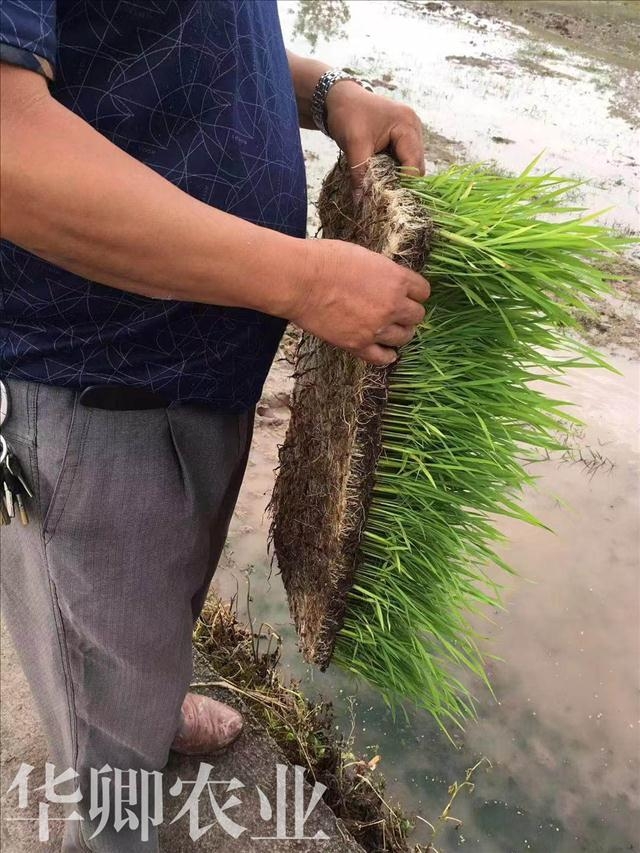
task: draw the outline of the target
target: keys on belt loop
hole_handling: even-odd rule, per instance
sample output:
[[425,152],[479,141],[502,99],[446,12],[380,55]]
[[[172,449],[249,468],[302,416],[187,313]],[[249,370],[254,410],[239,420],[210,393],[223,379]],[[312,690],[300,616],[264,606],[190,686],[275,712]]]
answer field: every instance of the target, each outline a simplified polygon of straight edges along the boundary
[[10,518],[15,517],[16,507],[22,523],[25,527],[30,521],[25,503],[28,498],[32,498],[33,494],[28,484],[18,459],[9,446],[2,469],[1,473],[5,495],[5,505]]
[[[1,434],[0,436],[0,525],[10,524],[17,511],[23,525],[28,525],[29,519],[26,503],[28,499],[34,497],[19,461],[11,446]],[[10,399],[7,386],[0,379],[0,427],[4,424],[9,415],[10,407]]]

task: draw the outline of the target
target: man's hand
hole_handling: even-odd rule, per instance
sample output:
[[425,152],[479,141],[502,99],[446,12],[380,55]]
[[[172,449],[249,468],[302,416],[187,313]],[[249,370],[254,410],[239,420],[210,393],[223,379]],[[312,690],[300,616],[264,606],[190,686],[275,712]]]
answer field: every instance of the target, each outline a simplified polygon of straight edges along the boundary
[[328,130],[347,158],[351,171],[356,201],[360,193],[367,160],[374,154],[389,149],[401,165],[415,169],[419,175],[425,172],[425,156],[421,121],[412,109],[389,99],[369,92],[353,81],[344,80],[336,83],[329,90],[326,101]]
[[396,348],[405,344],[412,338],[425,313],[423,303],[430,294],[429,285],[422,276],[407,269],[378,254],[346,242],[335,240],[308,240],[307,245],[308,253],[307,274],[288,315],[300,327],[376,365],[388,365],[397,359]]
[[[352,170],[352,178],[357,200],[362,184],[366,161],[375,154],[389,149],[401,165],[415,169],[421,175],[425,171],[422,122],[411,108],[384,97],[368,92],[353,80],[340,80],[330,88],[326,98],[327,118],[327,127],[332,137],[345,153]],[[321,75],[329,69],[328,65],[317,60],[298,56],[288,50],[288,57],[295,89],[301,127],[313,129],[315,125],[311,113],[311,101],[315,87]]]
[[[307,257],[304,274],[281,313],[307,331],[374,364],[386,366],[397,358],[396,349],[411,339],[425,312],[422,304],[429,296],[429,285],[421,276],[377,254],[343,241],[309,240],[304,247]],[[386,98],[368,92],[354,81],[342,80],[330,87],[326,101],[328,130],[346,155],[351,171],[355,194],[360,193],[367,160],[375,154],[388,149],[402,165],[424,174],[424,147],[421,121],[411,109]],[[329,68],[326,64],[287,52],[294,83],[301,127],[315,128],[310,106],[314,90],[320,76]]]

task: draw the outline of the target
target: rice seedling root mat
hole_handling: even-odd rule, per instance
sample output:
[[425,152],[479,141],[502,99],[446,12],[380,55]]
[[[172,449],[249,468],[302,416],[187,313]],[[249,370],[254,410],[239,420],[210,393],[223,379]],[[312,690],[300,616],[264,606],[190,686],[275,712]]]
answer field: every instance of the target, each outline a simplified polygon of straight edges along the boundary
[[298,348],[290,424],[282,447],[272,501],[272,539],[304,658],[324,669],[331,660],[377,687],[390,703],[407,699],[430,711],[445,728],[475,713],[465,669],[486,683],[483,659],[468,613],[500,606],[499,587],[485,570],[489,563],[510,570],[493,550],[502,537],[494,525],[497,514],[539,524],[520,504],[521,489],[534,482],[526,462],[560,447],[562,436],[576,419],[540,387],[544,379],[555,388],[568,368],[604,366],[603,359],[566,331],[576,325],[574,309],[589,310],[587,302],[608,290],[597,256],[617,250],[625,243],[588,219],[568,200],[580,182],[549,175],[500,176],[478,166],[455,166],[441,174],[422,177],[403,175],[387,155],[371,159],[360,204],[354,205],[347,166],[342,158],[325,180],[318,205],[324,237],[352,241],[426,274],[433,286],[424,321],[393,367],[375,368],[305,333]]
[[[296,375],[289,428],[280,453],[280,465],[272,500],[274,545],[304,657],[323,669],[330,663],[338,630],[342,625],[347,595],[353,582],[381,441],[381,418],[387,396],[387,370],[374,367],[305,333],[297,350]],[[324,182],[318,204],[324,238],[352,241],[417,270],[422,269],[428,249],[431,227],[419,202],[399,186],[392,159],[382,155],[373,161],[366,175],[361,210],[355,212],[347,164],[342,158]]]

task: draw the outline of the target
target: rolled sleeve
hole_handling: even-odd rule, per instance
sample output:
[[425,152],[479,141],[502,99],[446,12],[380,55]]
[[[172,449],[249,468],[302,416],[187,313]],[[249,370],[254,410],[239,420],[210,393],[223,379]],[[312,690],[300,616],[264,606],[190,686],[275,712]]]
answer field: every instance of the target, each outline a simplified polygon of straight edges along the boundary
[[56,0],[3,0],[0,4],[0,61],[27,68],[41,74],[49,79],[53,79],[55,72],[57,45],[56,32]]

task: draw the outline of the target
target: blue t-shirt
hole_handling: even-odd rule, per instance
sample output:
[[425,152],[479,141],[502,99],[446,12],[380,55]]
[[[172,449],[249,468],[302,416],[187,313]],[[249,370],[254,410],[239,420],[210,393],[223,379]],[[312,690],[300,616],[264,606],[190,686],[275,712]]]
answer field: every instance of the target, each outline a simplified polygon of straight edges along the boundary
[[[301,238],[306,226],[306,187],[295,100],[275,0],[144,0],[2,0],[0,7],[0,59],[48,76],[53,96],[121,148],[199,200],[250,221]],[[2,282],[0,316],[2,372],[13,378],[79,388],[97,384],[124,384],[152,389],[171,401],[206,403],[220,409],[240,411],[255,404],[286,324],[256,311],[142,297],[98,284],[59,268],[4,240],[1,245]]]

